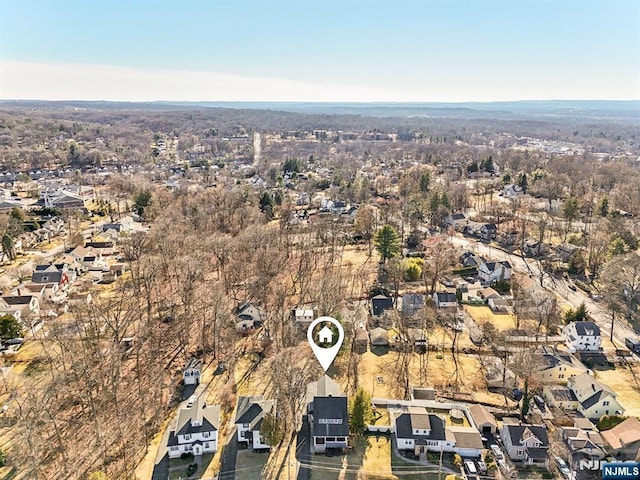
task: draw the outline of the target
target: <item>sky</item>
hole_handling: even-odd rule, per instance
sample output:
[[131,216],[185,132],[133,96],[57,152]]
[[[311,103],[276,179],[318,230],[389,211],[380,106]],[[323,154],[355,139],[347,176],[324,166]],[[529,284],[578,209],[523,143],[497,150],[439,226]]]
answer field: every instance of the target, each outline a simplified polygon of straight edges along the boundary
[[640,100],[640,3],[636,0],[331,0],[317,1],[291,0],[0,0],[0,99],[153,101],[157,100],[196,101],[439,102],[574,99]]

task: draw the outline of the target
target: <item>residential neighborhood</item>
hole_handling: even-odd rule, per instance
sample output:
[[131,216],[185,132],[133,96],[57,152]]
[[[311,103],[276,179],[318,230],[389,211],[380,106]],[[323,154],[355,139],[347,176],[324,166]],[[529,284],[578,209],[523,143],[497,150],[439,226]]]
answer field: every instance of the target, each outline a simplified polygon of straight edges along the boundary
[[[0,436],[8,464],[0,467],[0,478],[132,478],[162,480],[437,478],[472,480],[519,478],[595,479],[601,461],[636,460],[639,454],[640,381],[638,211],[625,178],[637,179],[636,145],[631,141],[604,139],[588,148],[611,148],[607,161],[584,152],[590,166],[578,183],[562,166],[577,159],[548,140],[473,127],[461,119],[452,141],[445,122],[410,118],[411,132],[400,127],[392,117],[344,116],[322,120],[306,114],[235,110],[105,111],[60,112],[55,123],[47,110],[0,109],[0,115],[20,131],[28,128],[27,114],[42,125],[42,150],[56,153],[43,164],[5,163],[0,181],[5,203],[0,203],[2,247],[0,318],[3,384]],[[345,333],[329,368],[318,363],[307,339],[310,324],[322,316],[333,318]],[[313,332],[318,348],[335,347],[337,331],[327,324]],[[120,138],[118,120],[132,131]]]

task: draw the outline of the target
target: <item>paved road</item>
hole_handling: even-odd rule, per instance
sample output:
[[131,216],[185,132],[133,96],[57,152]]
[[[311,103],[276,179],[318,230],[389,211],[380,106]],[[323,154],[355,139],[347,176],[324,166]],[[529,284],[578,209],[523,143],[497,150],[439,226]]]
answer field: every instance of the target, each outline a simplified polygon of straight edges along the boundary
[[[543,279],[543,286],[560,297],[574,308],[584,302],[592,318],[600,327],[603,337],[611,337],[611,319],[605,310],[597,303],[590,299],[588,295],[580,290],[572,291],[565,280],[555,278],[546,274]],[[540,271],[537,261],[506,252],[498,247],[465,237],[454,236],[450,237],[452,244],[466,248],[479,254],[497,261],[509,261],[515,271],[526,274],[539,281]],[[614,325],[614,341],[619,346],[624,347],[624,338],[635,335],[630,327],[617,319]]]
[[311,463],[310,442],[310,430],[307,415],[303,416],[302,425],[297,435],[296,448],[296,458],[300,465],[298,472],[297,480],[309,480],[311,471],[304,465],[308,465]]

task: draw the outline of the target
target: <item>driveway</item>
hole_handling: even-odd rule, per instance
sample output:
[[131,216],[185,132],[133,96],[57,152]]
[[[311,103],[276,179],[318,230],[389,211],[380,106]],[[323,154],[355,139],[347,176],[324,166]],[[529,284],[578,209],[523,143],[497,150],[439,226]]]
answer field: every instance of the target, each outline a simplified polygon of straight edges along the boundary
[[300,465],[298,472],[297,480],[309,480],[311,471],[308,467],[311,463],[310,440],[310,429],[308,421],[308,415],[303,415],[302,425],[298,433],[296,443],[296,458]]
[[169,477],[169,460],[168,453],[165,453],[161,460],[155,464],[152,475],[151,480],[167,480]]
[[229,434],[228,441],[223,452],[220,471],[218,477],[219,480],[235,480],[236,459],[238,449],[238,445],[236,433],[236,428],[233,428]]

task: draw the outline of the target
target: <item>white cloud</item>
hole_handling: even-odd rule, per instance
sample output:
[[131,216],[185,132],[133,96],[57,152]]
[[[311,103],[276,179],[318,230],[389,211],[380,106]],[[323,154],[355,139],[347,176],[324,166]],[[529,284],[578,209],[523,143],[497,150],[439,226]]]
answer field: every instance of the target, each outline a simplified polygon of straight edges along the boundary
[[560,74],[549,69],[540,68],[529,70],[493,71],[487,67],[475,69],[468,65],[431,65],[424,77],[408,75],[401,71],[397,72],[398,82],[386,79],[387,85],[376,85],[375,75],[369,85],[349,85],[338,82],[308,82],[278,78],[258,78],[225,73],[172,70],[168,69],[142,69],[102,65],[21,62],[0,59],[0,98],[9,99],[142,101],[274,101],[335,102],[411,102],[428,101],[447,102],[546,99],[636,99],[640,97],[638,86],[638,73],[600,72],[598,76],[590,79],[583,72],[573,71]]
[[170,100],[175,101],[367,101],[412,100],[402,94],[373,88],[348,86],[329,83],[308,83],[276,78],[254,78],[224,73],[169,70],[147,70],[101,65],[34,63],[0,60],[0,97],[7,99],[85,100],[138,101]]

